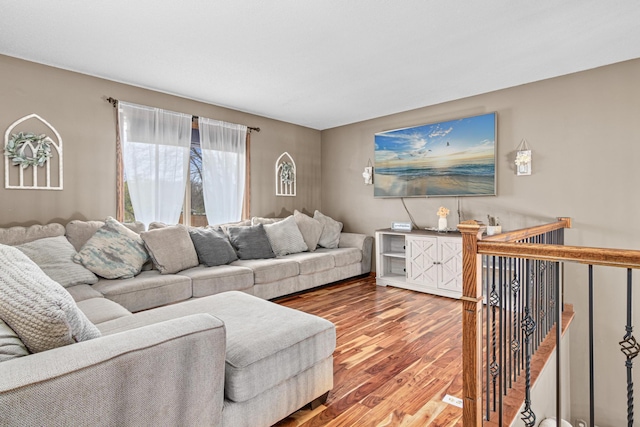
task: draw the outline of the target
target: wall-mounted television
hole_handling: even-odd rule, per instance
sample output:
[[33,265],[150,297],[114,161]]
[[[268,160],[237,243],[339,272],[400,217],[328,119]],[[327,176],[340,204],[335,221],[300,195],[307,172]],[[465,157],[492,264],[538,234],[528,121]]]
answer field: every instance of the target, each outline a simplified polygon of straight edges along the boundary
[[413,127],[375,133],[374,197],[488,196],[496,194],[496,143],[497,113],[487,114]]

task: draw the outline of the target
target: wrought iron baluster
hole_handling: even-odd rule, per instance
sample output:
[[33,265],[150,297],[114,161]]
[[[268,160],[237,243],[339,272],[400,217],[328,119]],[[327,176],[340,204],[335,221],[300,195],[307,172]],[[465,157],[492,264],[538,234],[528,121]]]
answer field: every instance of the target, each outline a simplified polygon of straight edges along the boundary
[[[488,422],[490,419],[490,404],[491,400],[490,385],[490,368],[489,364],[490,356],[490,326],[489,305],[487,302],[485,310],[486,314],[485,319],[486,319],[485,324],[486,329],[485,334],[485,359],[486,373],[485,371],[486,379],[485,383],[486,385],[486,418]],[[490,260],[489,256],[485,255],[483,257],[483,265],[485,266],[484,277],[485,290],[484,291],[485,298],[488,302],[490,291],[489,269],[490,271]]]
[[503,257],[498,257],[498,297],[497,308],[499,317],[498,348],[499,352],[498,365],[498,376],[499,374],[498,383],[499,383],[498,387],[499,403],[498,401],[499,420],[503,420],[503,397],[505,390],[503,387],[503,381],[504,359],[503,361],[504,353],[503,349],[504,345],[503,335],[504,327],[503,292],[504,285],[503,274]]
[[595,394],[594,360],[594,326],[593,320],[594,316],[593,309],[593,265],[589,265],[588,274],[588,292],[589,332],[589,364],[590,406],[590,424],[588,425],[594,426],[595,418],[594,414]]
[[530,392],[531,382],[531,366],[532,344],[531,340],[536,328],[536,323],[531,314],[530,306],[533,301],[533,281],[534,277],[533,270],[530,265],[530,260],[526,259],[526,267],[527,277],[530,277],[531,283],[526,288],[526,300],[524,310],[524,316],[521,327],[524,333],[524,340],[525,344],[524,349],[526,353],[525,358],[525,407],[521,413],[524,424],[528,427],[534,427],[536,419],[535,414],[531,408],[531,396]]
[[499,372],[500,366],[497,360],[497,355],[498,351],[497,346],[497,329],[496,322],[497,306],[500,300],[499,295],[496,290],[496,257],[492,256],[491,281],[491,291],[489,295],[489,303],[491,307],[491,362],[489,366],[492,378],[493,400],[493,411],[496,411],[497,405],[497,377]]
[[621,350],[626,357],[625,363],[627,374],[627,421],[629,427],[633,427],[634,415],[633,379],[632,376],[633,360],[640,352],[640,344],[638,343],[633,335],[632,316],[632,269],[628,268],[627,271],[627,321],[625,329],[626,332],[621,342],[620,340]]
[[520,308],[518,304],[519,300],[520,282],[519,275],[521,260],[514,260],[514,272],[513,279],[511,282],[511,289],[513,297],[513,309],[514,313],[513,317],[512,330],[513,336],[511,346],[511,350],[513,354],[513,381],[515,381],[520,372],[519,356],[520,352],[520,345],[519,334],[520,330],[518,327]]

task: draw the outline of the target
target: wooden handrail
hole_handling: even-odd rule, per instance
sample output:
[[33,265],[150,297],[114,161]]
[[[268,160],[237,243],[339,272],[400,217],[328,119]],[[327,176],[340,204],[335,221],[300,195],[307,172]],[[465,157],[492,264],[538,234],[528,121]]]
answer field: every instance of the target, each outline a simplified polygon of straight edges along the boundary
[[483,240],[477,242],[477,248],[478,254],[485,255],[553,261],[567,261],[595,265],[640,269],[640,251],[634,250],[601,248],[543,244],[515,243],[491,242]]
[[[483,303],[482,284],[482,254],[494,255],[499,247],[506,252],[513,252],[518,253],[523,257],[533,253],[541,259],[546,259],[542,252],[534,250],[540,245],[531,245],[527,247],[520,243],[510,243],[563,228],[568,228],[572,225],[570,218],[559,218],[557,222],[501,234],[483,239],[482,236],[487,227],[475,221],[465,221],[458,225],[458,229],[462,234],[463,290],[461,299],[463,303],[463,422],[464,427],[481,427],[483,423],[482,404],[482,310]],[[561,245],[543,245],[560,249]]]
[[483,238],[483,241],[494,242],[513,242],[536,236],[552,231],[564,228],[571,228],[571,218],[564,217],[560,217],[556,222],[528,228],[520,229],[495,235],[486,237]]

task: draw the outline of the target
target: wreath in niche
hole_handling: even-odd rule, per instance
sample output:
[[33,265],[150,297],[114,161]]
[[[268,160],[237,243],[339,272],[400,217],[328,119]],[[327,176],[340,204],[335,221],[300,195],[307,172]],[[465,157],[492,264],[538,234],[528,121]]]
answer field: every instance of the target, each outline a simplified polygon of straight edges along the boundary
[[292,184],[294,180],[293,167],[292,163],[284,161],[281,165],[282,167],[280,177],[281,181],[285,184]]
[[[51,140],[44,134],[38,135],[21,132],[17,134],[12,134],[6,145],[4,154],[10,159],[13,164],[22,168],[26,168],[30,166],[43,166],[52,155],[51,150]],[[28,146],[32,152],[30,157],[24,152]]]

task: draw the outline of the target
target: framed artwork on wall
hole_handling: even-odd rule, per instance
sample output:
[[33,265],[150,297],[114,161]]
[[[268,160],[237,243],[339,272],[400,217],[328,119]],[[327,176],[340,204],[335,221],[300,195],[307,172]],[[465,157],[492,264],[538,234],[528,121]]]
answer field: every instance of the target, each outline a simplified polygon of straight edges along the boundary
[[375,134],[374,197],[426,197],[449,196],[488,196],[496,194],[496,143],[497,115],[496,112],[482,115],[388,131]]

